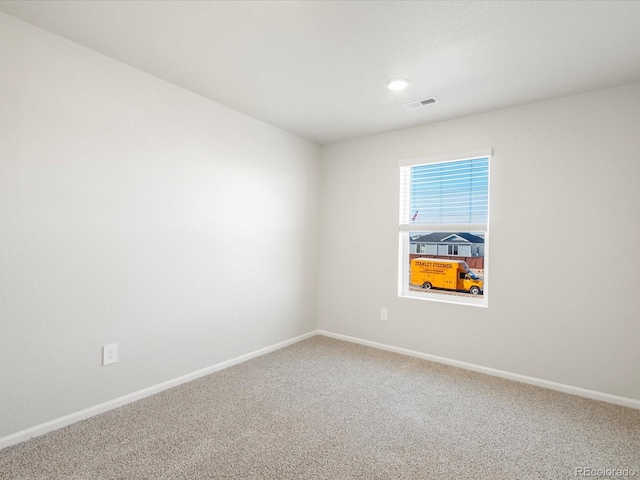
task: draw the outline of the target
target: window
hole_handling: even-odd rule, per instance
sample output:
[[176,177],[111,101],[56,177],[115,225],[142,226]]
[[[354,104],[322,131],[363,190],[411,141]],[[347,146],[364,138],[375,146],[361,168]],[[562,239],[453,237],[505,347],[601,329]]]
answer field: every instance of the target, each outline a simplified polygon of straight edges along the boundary
[[488,286],[487,279],[489,200],[489,169],[491,149],[477,152],[444,157],[413,159],[400,163],[400,245],[399,296],[486,306]]

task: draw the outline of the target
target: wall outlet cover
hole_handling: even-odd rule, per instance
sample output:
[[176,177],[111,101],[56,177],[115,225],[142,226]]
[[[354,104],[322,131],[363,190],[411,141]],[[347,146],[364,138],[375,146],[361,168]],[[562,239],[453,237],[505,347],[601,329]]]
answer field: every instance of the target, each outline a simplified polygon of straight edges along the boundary
[[109,344],[103,346],[103,366],[109,365],[118,362],[118,343],[113,343]]

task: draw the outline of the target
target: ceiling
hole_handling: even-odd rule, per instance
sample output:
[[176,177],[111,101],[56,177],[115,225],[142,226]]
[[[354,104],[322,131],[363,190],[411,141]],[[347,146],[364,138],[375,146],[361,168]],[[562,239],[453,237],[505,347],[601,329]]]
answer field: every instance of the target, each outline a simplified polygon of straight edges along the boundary
[[[640,1],[545,2],[441,1],[211,1],[207,2],[177,1],[0,1],[0,10],[186,89],[305,138],[323,144],[601,88],[640,81]],[[408,88],[400,92],[387,91],[385,83],[394,76],[410,79]],[[402,104],[434,95],[438,102],[408,111]]]

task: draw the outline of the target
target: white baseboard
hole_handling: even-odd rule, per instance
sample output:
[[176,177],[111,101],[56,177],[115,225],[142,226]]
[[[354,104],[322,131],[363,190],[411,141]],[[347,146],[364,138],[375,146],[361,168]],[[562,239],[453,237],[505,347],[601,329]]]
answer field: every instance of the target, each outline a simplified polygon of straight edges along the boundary
[[518,374],[424,353],[327,331],[317,330],[234,358],[176,378],[132,393],[61,417],[0,438],[0,450],[10,446],[64,427],[80,421],[196,379],[296,343],[316,335],[320,335],[427,360],[494,376],[534,385],[570,394],[632,408],[640,410],[640,400],[618,396],[559,383]]
[[61,417],[0,438],[0,450],[35,437],[39,436],[113,409],[149,396],[209,374],[216,372],[304,340],[318,334],[318,330],[260,349],[219,363],[138,391],[126,395]]
[[322,330],[318,330],[318,334],[333,338],[414,357],[490,375],[550,389],[591,399],[628,407],[640,410],[640,400],[600,392],[519,374],[482,366],[438,356],[419,352],[349,336]]

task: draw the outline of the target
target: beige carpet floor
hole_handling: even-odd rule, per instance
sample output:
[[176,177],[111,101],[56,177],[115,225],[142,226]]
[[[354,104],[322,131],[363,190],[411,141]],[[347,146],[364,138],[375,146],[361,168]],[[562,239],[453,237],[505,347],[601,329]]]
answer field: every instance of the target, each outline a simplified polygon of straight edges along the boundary
[[359,479],[575,479],[576,467],[603,468],[633,468],[640,479],[640,411],[616,406],[323,337],[318,336],[23,443],[0,451],[0,479]]

